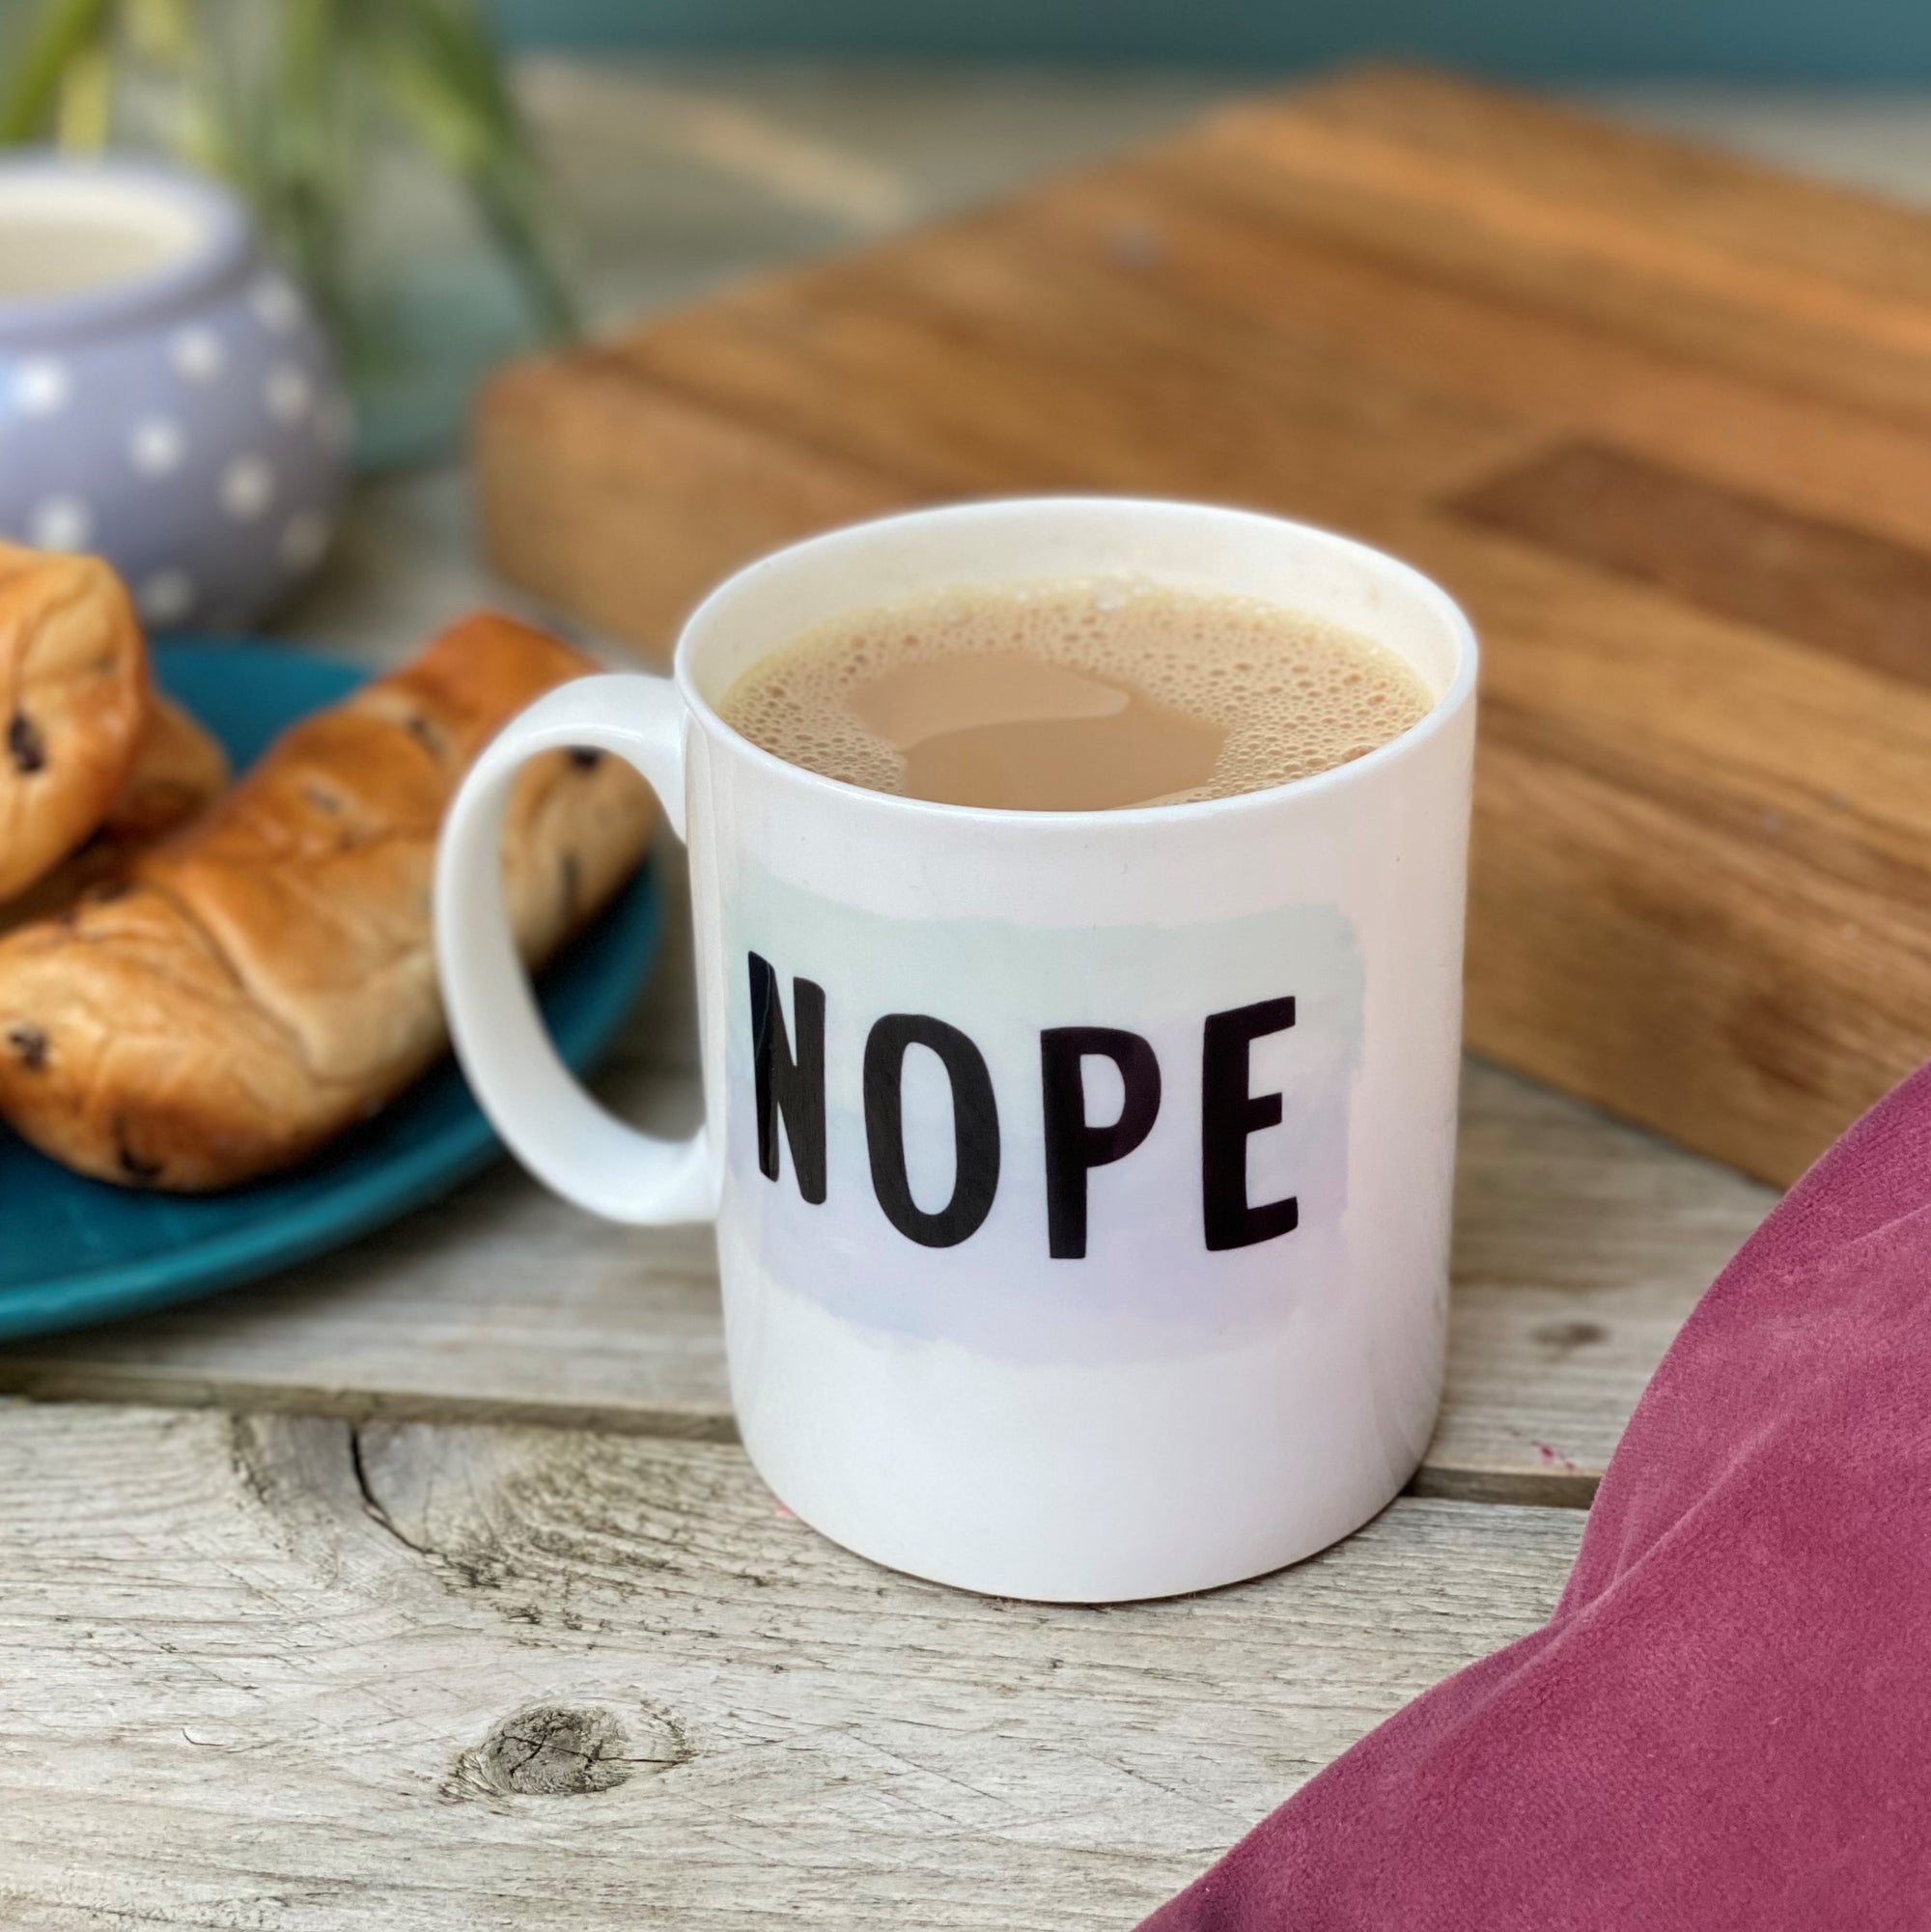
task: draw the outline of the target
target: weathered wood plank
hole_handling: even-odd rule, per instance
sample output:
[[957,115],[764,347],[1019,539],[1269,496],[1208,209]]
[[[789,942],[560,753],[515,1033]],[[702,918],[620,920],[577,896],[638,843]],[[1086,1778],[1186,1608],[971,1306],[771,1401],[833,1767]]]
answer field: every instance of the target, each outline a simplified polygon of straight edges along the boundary
[[1441,1419],[1415,1486],[1423,1494],[1586,1504],[1650,1374],[1701,1294],[1776,1201],[1773,1190],[1500,1069],[1470,1060],[1466,1068],[1456,1210],[1448,1380]]
[[1252,1585],[1161,1605],[1101,1611],[986,1601],[910,1582],[850,1557],[774,1509],[736,1447],[570,1433],[14,1405],[0,1406],[0,1918],[24,1928],[139,1922],[317,1932],[664,1925],[721,1932],[796,1920],[839,1926],[1051,1928],[1127,1925],[1374,1722],[1448,1671],[1532,1627],[1552,1609],[1581,1530],[1577,1513],[1407,1500],[1328,1555]]

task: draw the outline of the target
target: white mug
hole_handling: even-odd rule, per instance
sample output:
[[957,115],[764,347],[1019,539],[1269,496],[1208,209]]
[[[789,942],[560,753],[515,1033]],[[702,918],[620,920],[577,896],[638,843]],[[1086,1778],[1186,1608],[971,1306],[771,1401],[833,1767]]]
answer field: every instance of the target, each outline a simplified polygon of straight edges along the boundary
[[[983,502],[892,517],[799,543],[729,578],[688,619],[670,677],[591,677],[540,699],[483,753],[449,815],[435,887],[439,966],[456,1048],[482,1106],[512,1149],[553,1189],[595,1212],[638,1224],[715,1218],[732,1393],[745,1450],[778,1498],[831,1539],[893,1568],[990,1594],[1065,1602],[1150,1598],[1222,1584],[1304,1557],[1362,1524],[1401,1490],[1428,1443],[1442,1383],[1476,641],[1456,604],[1413,569],[1341,537],[1259,515],[1175,502],[1077,498]],[[937,804],[830,781],[762,751],[721,720],[716,703],[749,664],[836,614],[938,588],[1114,574],[1271,600],[1366,632],[1413,663],[1436,698],[1422,721],[1355,762],[1274,788],[1203,801],[1100,812],[1034,813]],[[689,851],[707,1125],[684,1142],[654,1139],[609,1117],[572,1080],[547,1043],[503,918],[498,853],[503,809],[521,763],[556,746],[594,746],[630,761]]]

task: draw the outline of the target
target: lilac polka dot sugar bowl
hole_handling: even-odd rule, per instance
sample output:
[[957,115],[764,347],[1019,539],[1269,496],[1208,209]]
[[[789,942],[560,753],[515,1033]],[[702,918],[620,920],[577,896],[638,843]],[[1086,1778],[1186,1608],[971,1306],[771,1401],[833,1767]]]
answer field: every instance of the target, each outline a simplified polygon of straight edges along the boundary
[[119,569],[152,629],[240,630],[264,613],[317,564],[328,545],[346,475],[351,421],[326,341],[297,288],[264,259],[242,204],[213,182],[133,158],[76,159],[34,154],[0,160],[0,534],[42,548],[95,551]]

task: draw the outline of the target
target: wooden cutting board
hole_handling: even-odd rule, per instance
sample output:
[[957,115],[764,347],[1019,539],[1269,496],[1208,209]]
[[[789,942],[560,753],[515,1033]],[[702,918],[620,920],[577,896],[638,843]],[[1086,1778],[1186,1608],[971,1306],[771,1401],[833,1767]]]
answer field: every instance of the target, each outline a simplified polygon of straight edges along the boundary
[[921,501],[1032,489],[1145,491],[1260,505],[1356,533],[1415,561],[1466,602],[1486,642],[1467,1024],[1472,1046],[1761,1176],[1787,1182],[1857,1113],[1931,1051],[1931,219],[1524,99],[1416,72],[1373,70],[1217,114],[1175,140],[872,252],[752,284],[608,342],[509,369],[489,391],[479,417],[482,499],[492,558],[507,574],[595,624],[661,652],[683,612],[723,573],[761,550],[832,523]]

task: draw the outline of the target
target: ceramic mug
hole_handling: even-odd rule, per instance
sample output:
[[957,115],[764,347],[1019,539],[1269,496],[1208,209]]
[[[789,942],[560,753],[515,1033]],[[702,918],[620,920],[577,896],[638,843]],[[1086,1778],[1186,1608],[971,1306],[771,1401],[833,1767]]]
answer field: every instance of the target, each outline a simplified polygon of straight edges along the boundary
[[231,193],[203,179],[149,161],[29,155],[0,158],[0,534],[47,549],[95,551],[116,566],[150,628],[242,628],[309,573],[327,548],[346,476],[350,417],[324,336],[299,291],[263,258],[243,208]]
[[[1165,501],[1055,499],[985,502],[894,517],[805,541],[734,575],[688,619],[670,678],[603,675],[546,695],[488,747],[451,809],[434,890],[440,970],[457,1050],[484,1107],[512,1148],[556,1190],[599,1214],[639,1223],[715,1218],[732,1393],[745,1450],[777,1497],[825,1534],[890,1567],[992,1594],[1078,1602],[1156,1597],[1230,1582],[1305,1556],[1362,1524],[1402,1489],[1430,1438],[1443,1368],[1476,641],[1455,603],[1409,567],[1340,537],[1255,514]],[[717,700],[753,661],[840,612],[946,587],[1113,574],[1274,601],[1367,632],[1413,663],[1436,698],[1422,721],[1354,763],[1271,789],[1196,802],[1101,812],[1029,813],[937,804],[829,781],[764,752],[720,720]],[[653,1139],[607,1116],[572,1081],[546,1039],[503,917],[498,852],[505,801],[525,759],[563,746],[594,746],[632,762],[689,848],[707,1126],[684,1142]]]

